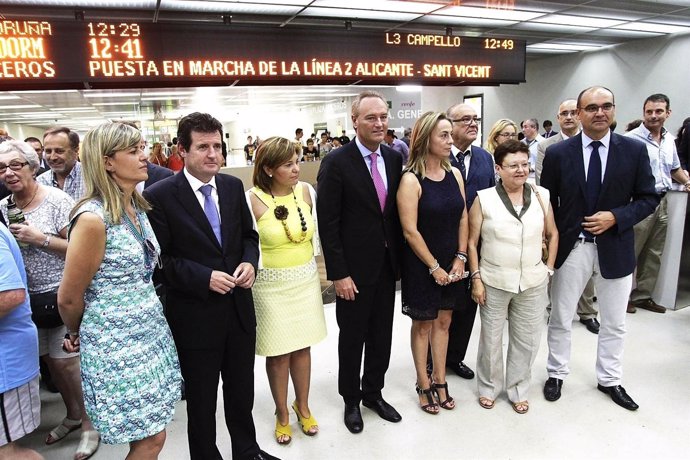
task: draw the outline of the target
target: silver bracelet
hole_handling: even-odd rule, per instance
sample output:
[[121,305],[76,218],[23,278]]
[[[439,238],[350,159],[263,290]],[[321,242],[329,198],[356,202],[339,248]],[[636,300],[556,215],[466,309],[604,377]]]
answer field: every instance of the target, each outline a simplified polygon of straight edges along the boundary
[[432,275],[435,270],[439,269],[440,265],[439,265],[438,261],[435,260],[435,265],[430,268],[429,269],[429,274]]
[[51,236],[52,235],[48,234],[45,239],[43,243],[42,244],[41,248],[47,248],[50,244],[51,240]]

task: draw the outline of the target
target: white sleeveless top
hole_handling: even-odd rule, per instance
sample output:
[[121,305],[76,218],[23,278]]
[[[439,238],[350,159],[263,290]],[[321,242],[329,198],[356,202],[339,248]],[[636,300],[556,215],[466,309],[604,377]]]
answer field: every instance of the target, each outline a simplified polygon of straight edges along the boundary
[[[495,187],[478,191],[483,217],[481,232],[481,256],[479,265],[483,282],[494,288],[516,293],[541,285],[548,279],[548,272],[545,264],[541,261],[542,235],[544,224],[544,215],[537,196],[531,190],[531,204],[519,220],[507,210]],[[549,191],[542,187],[537,187],[545,206],[549,204]]]

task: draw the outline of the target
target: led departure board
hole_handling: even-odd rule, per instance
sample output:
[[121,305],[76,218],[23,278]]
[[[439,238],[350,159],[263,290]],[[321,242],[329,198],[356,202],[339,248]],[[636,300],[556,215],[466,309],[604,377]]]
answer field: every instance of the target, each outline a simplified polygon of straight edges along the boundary
[[525,82],[525,42],[520,40],[479,37],[466,37],[399,32],[363,32],[327,29],[289,29],[184,23],[159,24],[135,22],[26,20],[2,19],[0,23],[0,89],[96,88],[167,85],[283,84],[391,84],[414,83],[429,85],[477,85]]

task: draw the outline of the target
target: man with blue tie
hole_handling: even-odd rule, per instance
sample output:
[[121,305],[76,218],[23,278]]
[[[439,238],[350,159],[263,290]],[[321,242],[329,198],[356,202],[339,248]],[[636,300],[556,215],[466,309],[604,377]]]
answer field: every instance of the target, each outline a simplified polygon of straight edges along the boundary
[[595,86],[582,90],[577,100],[577,113],[582,125],[581,133],[548,148],[545,156],[541,185],[549,189],[560,239],[551,291],[552,310],[548,328],[549,355],[547,362],[548,379],[544,387],[544,397],[552,402],[560,398],[563,381],[569,373],[572,323],[578,301],[588,280],[593,277],[598,297],[601,321],[596,364],[597,388],[610,396],[615,403],[629,410],[636,410],[638,406],[621,385],[627,299],[632,285],[632,273],[635,267],[634,237],[633,226],[653,212],[659,201],[645,146],[639,142],[611,132],[610,125],[615,119],[614,93],[603,87]]
[[179,152],[185,160],[185,167],[181,172],[144,190],[144,195],[153,207],[148,216],[161,248],[162,271],[167,294],[166,316],[176,344],[185,385],[187,405],[189,451],[191,460],[223,460],[216,443],[216,413],[219,376],[223,379],[222,389],[226,423],[232,442],[232,459],[237,460],[273,460],[277,459],[259,449],[252,414],[254,395],[254,369],[256,320],[251,290],[258,261],[258,239],[245,198],[242,182],[234,177],[218,173],[222,164],[222,124],[210,115],[196,112],[181,118],[177,132]]
[[[477,138],[480,121],[474,108],[467,104],[456,104],[447,109],[446,114],[452,123],[452,132],[453,144],[451,148],[451,164],[460,170],[463,176],[465,187],[466,207],[470,209],[477,195],[478,191],[495,186],[495,173],[493,159],[490,153],[480,147],[471,145]],[[446,361],[447,367],[461,377],[467,379],[473,379],[474,371],[464,363],[466,353],[476,315],[477,305],[471,298],[471,293],[469,289],[462,289],[463,294],[457,299],[449,332],[449,340]],[[462,283],[468,283],[470,279],[464,279]]]

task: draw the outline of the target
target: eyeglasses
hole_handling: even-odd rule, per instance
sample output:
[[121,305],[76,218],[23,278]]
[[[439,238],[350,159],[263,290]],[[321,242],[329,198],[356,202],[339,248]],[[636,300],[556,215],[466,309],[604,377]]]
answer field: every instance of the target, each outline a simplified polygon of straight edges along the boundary
[[513,133],[500,133],[499,132],[498,137],[502,137],[513,138],[517,137],[517,134]]
[[568,111],[563,111],[558,114],[560,116],[564,118],[569,116],[572,117],[576,116],[577,112],[576,110],[572,110]]
[[583,110],[587,112],[592,114],[596,113],[601,109],[604,113],[608,113],[612,111],[615,106],[615,104],[611,103],[606,103],[601,105],[591,104],[584,107]]
[[521,164],[501,165],[502,169],[506,169],[514,172],[521,168],[524,169],[529,169],[530,166],[529,163],[519,163]]
[[454,123],[459,123],[468,126],[472,124],[473,122],[478,125],[481,123],[481,119],[477,117],[473,117],[467,116],[459,119],[456,119],[450,120]]
[[22,169],[22,168],[30,163],[26,162],[12,162],[8,164],[10,165],[0,164],[0,174],[5,173],[8,167],[12,170],[14,171],[18,171]]

